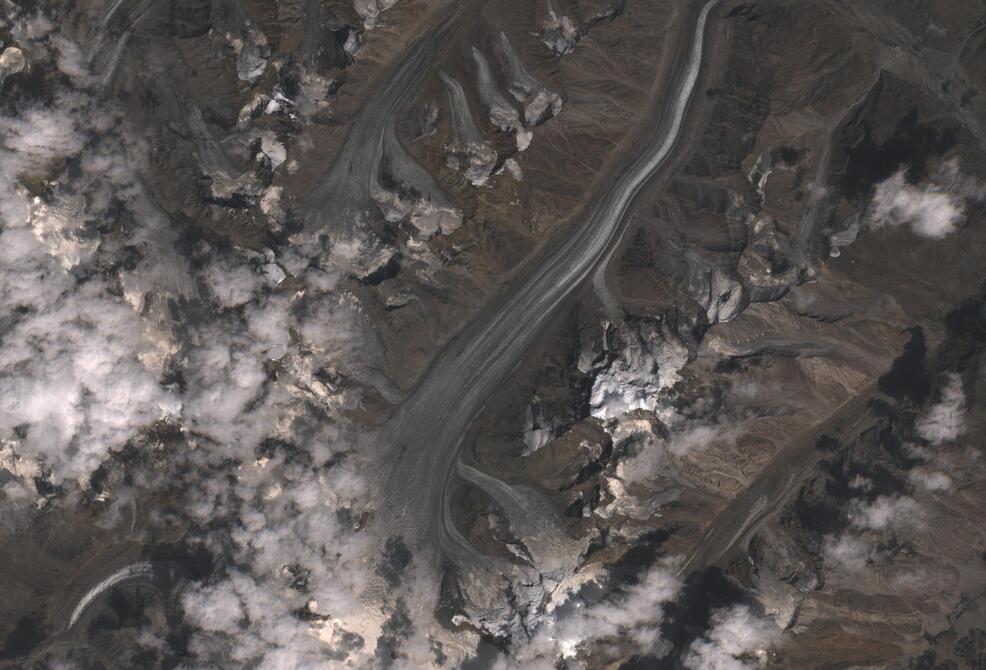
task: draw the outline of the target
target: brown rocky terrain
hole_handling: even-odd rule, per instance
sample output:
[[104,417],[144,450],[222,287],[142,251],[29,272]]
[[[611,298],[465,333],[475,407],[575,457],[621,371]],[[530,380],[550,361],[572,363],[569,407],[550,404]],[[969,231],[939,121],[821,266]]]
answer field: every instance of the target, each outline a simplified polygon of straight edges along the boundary
[[[734,523],[737,536],[705,569],[720,571],[756,597],[789,639],[769,664],[781,667],[976,667],[975,636],[967,619],[952,633],[954,619],[972,605],[981,585],[980,531],[967,520],[978,518],[982,504],[976,483],[927,484],[929,455],[915,456],[914,420],[931,405],[948,373],[962,374],[970,409],[979,372],[948,334],[959,314],[979,310],[983,209],[973,194],[957,233],[932,241],[908,229],[863,227],[847,246],[832,242],[842,229],[873,216],[874,186],[903,168],[916,185],[952,161],[981,184],[983,157],[971,94],[955,97],[948,90],[973,78],[934,30],[914,36],[893,9],[873,6],[850,11],[820,3],[732,5],[717,47],[730,56],[709,75],[689,149],[682,151],[677,171],[637,206],[607,276],[624,309],[615,323],[590,294],[557,323],[477,429],[476,458],[506,478],[535,477],[569,516],[572,534],[593,537],[586,564],[635,554],[640,542],[659,538],[659,555],[700,555],[716,525]],[[590,341],[599,360],[614,359],[647,322],[677,336],[689,357],[661,403],[614,418],[600,416],[591,399],[594,373],[577,374]],[[853,510],[901,500],[913,518],[867,530],[856,561],[831,555],[836,530],[859,528]],[[798,468],[768,516],[745,528],[729,510],[779,468]],[[744,287],[747,306],[719,324],[709,309],[708,279],[695,276],[712,268]],[[526,456],[524,410],[534,406],[555,438]],[[957,474],[980,458],[970,410],[966,432],[947,461]],[[918,401],[897,389],[912,384],[893,373],[917,355],[925,389]],[[787,457],[811,440],[796,466]],[[937,364],[946,351],[965,363]],[[965,338],[981,327],[967,316]],[[659,364],[638,371],[644,377],[661,373]]]
[[[0,668],[754,668],[981,668],[986,656],[983,461],[986,225],[986,6],[974,0],[740,2],[701,3],[682,0],[466,0],[240,0],[0,2],[0,245],[4,265],[0,301],[0,513]],[[671,141],[584,272],[531,318],[511,324],[504,310],[558,265],[558,250],[579,235],[663,136]],[[528,337],[516,361],[505,343],[492,361],[441,377],[489,340]],[[681,127],[672,124],[695,39],[702,38],[694,87],[683,99]],[[422,488],[394,505],[394,482]],[[435,397],[463,403],[447,411],[428,406],[431,389]],[[506,380],[480,398],[483,373]]]

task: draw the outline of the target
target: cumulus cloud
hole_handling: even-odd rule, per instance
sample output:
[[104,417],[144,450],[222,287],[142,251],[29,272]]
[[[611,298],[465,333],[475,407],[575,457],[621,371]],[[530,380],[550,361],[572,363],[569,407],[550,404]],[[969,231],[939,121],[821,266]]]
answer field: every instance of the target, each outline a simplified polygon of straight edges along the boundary
[[247,263],[216,254],[202,273],[202,277],[210,292],[221,306],[228,308],[233,308],[241,306],[252,300],[262,284],[262,276]]
[[859,536],[846,533],[838,536],[827,536],[824,541],[823,552],[823,557],[828,564],[833,565],[850,572],[857,572],[863,570],[869,562],[875,558],[875,550],[869,543]]
[[0,117],[0,128],[3,132],[3,142],[5,149],[9,152],[4,159],[5,172],[14,176],[18,173],[40,171],[53,161],[74,155],[83,149],[85,139],[70,116],[63,111],[38,106],[26,110],[18,117]]
[[873,489],[873,482],[869,479],[861,475],[857,475],[848,483],[851,489],[863,491],[869,491]]
[[142,348],[141,331],[137,316],[129,306],[104,294],[98,282],[88,283],[45,310],[27,314],[8,333],[0,354],[0,431],[17,442],[18,456],[40,460],[52,471],[53,480],[82,477],[98,467],[110,448],[121,446],[141,426],[178,414],[182,404],[173,392],[163,388],[137,358]]
[[655,643],[659,633],[658,629],[664,605],[672,600],[678,593],[681,587],[680,582],[667,565],[658,565],[650,568],[637,583],[612,600],[581,608],[573,615],[561,619],[557,625],[557,636],[564,650],[570,649],[583,642],[597,640],[627,632],[641,648],[647,648]]
[[[276,437],[250,461],[231,444],[230,450],[197,450],[188,455],[202,479],[188,485],[188,509],[199,525],[196,540],[214,552],[227,568],[224,576],[188,586],[181,595],[182,610],[195,629],[190,647],[195,659],[204,664],[225,657],[234,667],[283,668],[325,667],[348,657],[366,659],[380,633],[380,616],[371,616],[360,598],[373,580],[372,564],[378,541],[360,523],[368,495],[356,465],[349,462],[337,433],[306,419],[281,415],[270,429]],[[223,467],[222,460],[232,454],[240,464]],[[305,442],[288,442],[306,435]]]
[[[251,291],[236,295],[241,288],[211,285],[250,260],[234,254],[206,266],[201,276],[210,296],[223,309],[188,331],[182,368],[186,382],[183,418],[195,436],[207,438],[208,446],[187,455],[201,479],[188,482],[188,511],[200,529],[197,538],[231,568],[222,580],[189,586],[181,601],[186,617],[198,629],[189,648],[200,662],[224,657],[255,668],[320,668],[345,659],[356,668],[373,657],[378,640],[388,636],[382,611],[393,612],[399,604],[393,599],[371,614],[361,598],[373,583],[381,539],[369,534],[360,520],[367,514],[369,499],[361,470],[336,420],[337,412],[354,398],[337,366],[344,362],[339,352],[355,350],[346,340],[356,332],[352,299],[322,293],[320,275],[309,284],[304,263],[293,265],[307,291],[280,295],[258,282],[250,282]],[[411,586],[393,586],[392,594],[405,593]],[[401,603],[426,602],[407,596]],[[400,644],[413,647],[416,637]]]
[[[857,499],[850,501],[848,516],[852,525],[841,534],[825,536],[821,553],[827,564],[850,573],[859,572],[879,559],[887,557],[882,556],[874,539],[903,531],[924,529],[926,522],[926,512],[913,497],[897,495],[880,495],[873,500]],[[926,491],[935,492],[949,489],[953,483],[945,473],[924,468],[919,468],[909,472],[909,478],[914,485]],[[872,488],[871,482],[869,487],[853,487],[864,491]]]
[[735,606],[717,610],[712,614],[710,627],[704,638],[693,642],[684,660],[684,666],[691,670],[745,670],[761,664],[765,661],[770,648],[779,642],[780,632],[776,625],[768,619],[760,618],[748,606]]
[[652,652],[660,637],[659,627],[663,619],[663,607],[677,596],[682,584],[675,574],[674,564],[655,564],[645,572],[637,583],[612,593],[609,597],[593,603],[577,600],[556,611],[555,615],[547,618],[526,643],[517,644],[510,655],[500,658],[497,668],[555,668],[560,658],[573,657],[579,652],[591,648],[602,652],[598,647],[610,638],[631,642],[643,653]]
[[704,426],[700,425],[690,427],[680,432],[673,433],[667,444],[667,448],[670,453],[677,456],[682,456],[694,451],[703,449],[715,441],[730,440],[731,434],[718,426]]
[[918,434],[933,445],[937,445],[954,440],[964,433],[965,428],[966,401],[961,377],[957,374],[950,373],[942,390],[940,401],[931,407],[918,421],[916,426]]
[[[84,92],[66,89],[56,92],[54,107],[26,103],[16,116],[0,117],[0,132],[4,150],[0,155],[0,309],[8,318],[0,348],[0,437],[15,456],[3,459],[7,468],[26,478],[48,473],[53,482],[87,477],[113,449],[123,446],[143,426],[179,415],[182,404],[174,390],[163,386],[143,360],[154,348],[136,311],[120,295],[118,280],[96,272],[102,241],[93,228],[114,191],[117,203],[133,200],[133,171],[125,167],[127,148],[119,138],[104,135],[108,112],[96,109]],[[17,32],[30,40],[51,30],[44,21],[35,19]],[[30,196],[22,180],[50,179],[49,195]],[[78,54],[65,39],[58,42],[59,64]],[[74,178],[68,179],[63,164],[73,158],[82,166]]]
[[643,430],[636,431],[628,437],[621,433],[630,422],[625,422],[616,429],[614,436],[614,441],[618,440],[635,445],[636,452],[618,465],[617,474],[620,479],[627,484],[633,484],[644,483],[667,470],[669,466],[669,461],[667,453],[660,439],[650,431],[649,425]]
[[[180,584],[176,596],[192,632],[187,667],[254,667],[267,670],[374,666],[374,656],[400,646],[396,667],[422,667],[430,655],[428,592],[435,587],[413,563],[399,584],[380,587],[377,566],[382,542],[365,528],[372,506],[359,453],[346,438],[343,410],[359,404],[359,390],[345,376],[373,344],[364,327],[359,300],[339,287],[341,275],[375,268],[386,258],[371,244],[357,248],[305,239],[278,254],[279,267],[292,274],[292,290],[280,292],[246,252],[213,253],[194,271],[174,250],[167,219],[141,186],[142,142],[118,128],[124,120],[98,88],[77,45],[54,33],[58,24],[38,15],[13,32],[30,43],[32,63],[64,72],[47,98],[57,104],[30,103],[0,122],[0,306],[10,316],[0,347],[0,459],[22,477],[1,487],[7,502],[30,501],[30,477],[46,470],[54,481],[84,480],[117,448],[149,439],[146,428],[164,419],[180,434],[154,469],[126,470],[128,485],[180,492],[187,541],[211,552],[221,568],[201,581]],[[522,668],[616,636],[626,636],[643,648],[655,644],[663,607],[681,587],[670,566],[655,566],[636,583],[596,603],[582,603],[541,627],[515,658]],[[651,402],[644,394],[670,386],[685,354],[647,335],[621,361],[628,388],[615,389],[614,412]],[[121,207],[129,215],[123,231],[106,232],[99,222]],[[136,267],[117,269],[122,249],[138,249]],[[701,441],[701,434],[681,437],[682,450]],[[119,488],[105,492],[121,501],[131,493]],[[377,594],[369,608],[366,593]]]
[[961,202],[949,193],[932,190],[922,186],[913,186],[906,183],[904,171],[900,171],[886,181],[878,185],[873,199],[871,215],[871,224],[875,227],[909,225],[920,235],[933,238],[940,238],[956,231],[964,218],[964,208]]
[[950,490],[953,484],[952,479],[946,474],[942,472],[923,468],[911,470],[908,474],[909,480],[915,485],[928,492],[938,492]]
[[876,187],[868,212],[869,224],[875,228],[909,225],[918,235],[931,238],[942,238],[958,230],[966,218],[966,201],[970,199],[982,200],[986,192],[977,182],[960,174],[957,158],[942,164],[927,182],[915,185],[907,182],[905,168],[899,171]]
[[50,661],[45,667],[45,670],[83,670],[83,666],[71,660],[59,659]]
[[[47,471],[53,481],[84,480],[116,449],[130,443],[140,446],[149,426],[165,419],[180,434],[157,467],[126,471],[127,487],[181,491],[182,513],[190,528],[185,540],[209,550],[223,568],[203,581],[180,584],[177,596],[188,623],[194,628],[187,667],[322,668],[344,663],[369,668],[379,639],[388,634],[385,617],[398,610],[415,619],[430,620],[416,608],[428,599],[413,591],[431,588],[409,573],[371,613],[362,598],[374,582],[381,541],[364,528],[371,506],[362,472],[367,470],[344,435],[339,410],[354,407],[360,396],[345,376],[369,345],[362,337],[359,300],[337,290],[341,273],[316,240],[302,240],[281,258],[239,250],[205,253],[196,271],[175,251],[170,223],[141,185],[145,148],[87,71],[81,49],[55,32],[57,24],[38,15],[14,31],[39,67],[59,68],[66,76],[46,80],[53,105],[26,101],[13,116],[0,116],[0,303],[5,331],[0,344],[0,464],[20,476],[0,487],[6,503],[28,504],[32,477]],[[422,634],[403,634],[402,655],[431,651]],[[278,292],[271,264],[294,274],[292,291]],[[111,513],[129,493],[123,486],[105,490]],[[99,225],[122,208],[128,218],[123,230]],[[120,252],[137,250],[136,265],[119,268]],[[44,196],[27,191],[45,183]]]
[[890,496],[882,495],[870,502],[864,502],[856,501],[850,514],[853,525],[860,528],[879,531],[912,525],[918,525],[922,524],[923,514],[921,508],[912,498],[904,496]]
[[[232,253],[213,253],[197,274],[212,305],[243,311],[236,314],[200,311],[199,318],[179,326],[169,322],[169,298],[196,299],[198,292],[186,260],[175,253],[170,223],[144,191],[139,175],[147,162],[139,133],[127,131],[122,116],[88,73],[80,47],[56,32],[56,24],[40,14],[21,18],[13,32],[27,46],[37,67],[58,67],[70,81],[52,79],[51,105],[25,100],[13,116],[0,116],[0,304],[10,317],[0,349],[0,439],[5,440],[3,462],[25,477],[49,471],[52,480],[83,479],[110,454],[155,421],[166,419],[184,423],[197,434],[247,453],[268,435],[277,416],[285,411],[291,392],[271,384],[268,362],[284,360],[290,348],[292,327],[310,339],[318,338],[317,355],[296,351],[290,362],[296,392],[311,399],[318,372],[346,345],[340,342],[353,334],[351,302],[334,297],[317,309],[293,310],[290,299],[265,291],[273,283],[260,270],[272,264]],[[305,301],[319,305],[326,291],[335,288],[335,274],[311,263],[318,244],[303,245],[287,260],[311,288]],[[123,205],[134,223],[121,233],[103,233],[100,223]],[[115,267],[122,247],[139,250],[139,262],[132,268],[108,273],[100,268]],[[184,387],[164,386],[161,380],[168,369],[182,371]],[[32,195],[22,183],[48,183],[45,196]],[[351,392],[338,399],[338,404],[355,401]]]
[[[705,425],[683,421],[679,425],[675,425],[667,439],[661,439],[648,430],[631,433],[637,451],[619,465],[618,474],[621,479],[628,484],[644,483],[662,474],[669,475],[674,471],[669,456],[679,458],[705,449],[714,444],[731,442],[734,438],[733,432],[718,425]],[[614,432],[614,439],[619,439],[624,428],[632,426],[636,423],[623,421]]]

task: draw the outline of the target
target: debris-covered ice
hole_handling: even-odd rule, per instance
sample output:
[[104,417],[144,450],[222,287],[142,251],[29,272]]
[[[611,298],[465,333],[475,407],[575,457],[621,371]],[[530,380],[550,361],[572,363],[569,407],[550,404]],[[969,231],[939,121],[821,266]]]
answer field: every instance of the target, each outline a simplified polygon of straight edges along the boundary
[[231,40],[234,49],[237,53],[237,75],[240,80],[253,84],[262,76],[266,68],[271,51],[265,35],[253,29],[247,31],[245,38],[235,38]]
[[541,39],[544,44],[560,55],[568,54],[573,51],[581,35],[579,30],[574,21],[569,17],[561,14],[552,0],[548,0],[546,14],[541,26]]
[[261,153],[269,163],[272,171],[277,169],[286,159],[287,156],[285,146],[280,142],[272,131],[264,131],[261,136],[261,142],[260,149]]
[[354,58],[355,56],[363,46],[363,38],[361,33],[357,30],[349,26],[345,41],[344,41],[342,46],[343,50],[350,58]]
[[745,308],[749,301],[746,291],[740,281],[727,273],[714,261],[701,254],[689,250],[685,255],[688,262],[688,271],[686,289],[689,295],[705,308],[708,323],[720,323],[728,321],[733,318]]
[[354,0],[353,8],[363,21],[364,26],[368,31],[376,26],[382,13],[396,5],[399,0]]
[[501,130],[513,132],[515,135],[518,151],[524,151],[530,144],[532,137],[531,132],[525,128],[517,111],[507,98],[503,95],[495,83],[489,63],[484,55],[477,48],[473,46],[472,55],[477,67],[480,97],[489,110],[490,121]]
[[528,406],[525,411],[524,431],[523,436],[525,447],[523,455],[530,455],[547,444],[554,438],[555,429],[551,422],[546,420],[543,415],[543,410],[536,398]]
[[445,235],[452,233],[461,225],[461,213],[453,207],[437,204],[429,198],[411,199],[402,198],[400,194],[379,188],[372,191],[372,196],[387,220],[394,222],[407,219],[415,231],[418,238],[426,240],[440,234]]
[[211,179],[211,195],[218,200],[227,200],[239,196],[254,198],[261,194],[262,187],[254,173],[250,171],[239,171],[232,163],[221,146],[213,137],[198,106],[172,86],[171,89],[174,94],[174,100],[179,109],[186,111],[185,120],[195,146],[202,171]]
[[549,90],[539,81],[531,75],[510,43],[505,33],[501,31],[500,36],[501,47],[510,69],[509,91],[516,100],[525,103],[524,116],[526,123],[530,126],[540,125],[560,112],[562,105],[562,100],[557,94]]
[[386,189],[379,178],[371,179],[370,194],[388,221],[396,222],[408,219],[418,238],[425,240],[439,234],[449,234],[461,225],[462,215],[450,202],[432,175],[407,153],[398,139],[393,119],[385,127],[382,151],[381,172],[386,173],[388,184]]
[[861,214],[857,212],[846,219],[840,230],[831,234],[829,238],[830,246],[830,257],[838,257],[841,253],[841,249],[854,243],[862,227],[862,219]]
[[477,186],[485,184],[495,168],[497,161],[497,154],[489,142],[483,137],[474,121],[462,86],[452,77],[443,71],[438,74],[446,88],[451,110],[451,140],[446,148],[449,154],[448,163],[450,167],[462,169],[467,179]]
[[519,182],[523,181],[523,172],[517,160],[513,158],[508,158],[504,163],[504,169],[512,176],[515,181]]
[[253,119],[263,115],[283,113],[293,117],[294,103],[276,87],[270,95],[260,92],[256,93],[250,101],[240,109],[237,121],[238,126],[245,126]]

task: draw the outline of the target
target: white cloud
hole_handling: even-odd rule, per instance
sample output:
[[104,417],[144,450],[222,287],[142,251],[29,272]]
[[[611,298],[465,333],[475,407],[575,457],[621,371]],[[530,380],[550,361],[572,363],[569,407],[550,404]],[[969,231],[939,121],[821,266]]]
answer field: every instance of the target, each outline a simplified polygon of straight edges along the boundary
[[[732,432],[717,425],[693,425],[683,421],[684,425],[674,427],[670,436],[665,440],[656,436],[648,430],[634,433],[637,451],[618,466],[618,476],[628,484],[644,483],[661,474],[669,475],[669,454],[679,458],[703,450],[716,443],[730,443],[734,437]],[[619,425],[614,433],[614,439],[619,435],[620,428],[635,423],[625,421]]]
[[238,630],[245,616],[242,601],[233,586],[233,578],[213,585],[194,587],[186,591],[181,597],[182,607],[192,623],[207,632],[223,632],[233,634]]
[[913,525],[920,525],[924,519],[921,508],[912,498],[904,496],[890,496],[882,495],[871,502],[856,501],[850,514],[853,525],[860,528],[879,531]]
[[903,170],[878,185],[873,198],[872,209],[870,213],[871,223],[874,227],[909,225],[920,235],[933,238],[940,238],[956,231],[964,218],[964,208],[961,202],[949,193],[933,191],[920,186],[913,186],[905,182],[905,174]]
[[[169,223],[141,187],[139,173],[146,165],[139,133],[129,134],[112,104],[91,88],[79,48],[61,37],[47,37],[29,50],[33,66],[61,69],[73,79],[70,87],[49,92],[57,105],[22,104],[18,115],[0,118],[0,313],[12,317],[0,345],[0,463],[21,477],[1,486],[5,502],[30,503],[30,477],[49,467],[54,481],[86,478],[113,450],[132,440],[139,445],[146,427],[162,417],[184,429],[188,441],[166,446],[169,459],[152,468],[127,470],[133,488],[181,485],[191,529],[186,539],[210,550],[224,570],[201,583],[185,585],[178,598],[195,632],[190,667],[224,657],[234,666],[292,670],[330,667],[349,652],[357,668],[373,654],[385,611],[369,612],[361,598],[372,582],[380,541],[361,527],[370,507],[360,462],[341,432],[337,407],[359,399],[345,381],[345,370],[371,346],[363,333],[358,299],[336,292],[341,269],[325,259],[319,241],[300,241],[283,262],[302,288],[279,294],[240,252],[213,255],[195,277],[173,246]],[[122,232],[98,227],[110,207],[125,207],[133,224]],[[25,40],[50,34],[58,25],[41,17],[15,31]],[[136,268],[112,270],[124,245],[140,250]],[[58,197],[46,202],[33,199],[21,183],[45,183]],[[410,585],[392,589],[388,598],[404,594],[415,619],[430,620],[420,611]],[[120,485],[106,490],[108,516],[130,492]],[[171,311],[190,304],[196,318],[171,320]],[[268,438],[283,446],[259,459],[256,450]],[[181,386],[162,386],[164,370],[180,372]],[[406,649],[430,649],[418,632]],[[357,650],[347,632],[361,635],[366,643]],[[328,368],[339,383],[321,381],[320,372]],[[70,174],[63,168],[68,159],[79,169]],[[307,609],[313,621],[297,616]]]
[[957,439],[965,430],[966,401],[961,377],[957,374],[950,372],[946,383],[942,390],[941,400],[930,408],[919,420],[916,427],[919,435],[933,445],[937,445]]
[[957,160],[953,159],[941,165],[927,182],[917,185],[906,183],[906,170],[902,169],[883,182],[877,185],[867,214],[870,225],[875,228],[908,225],[918,234],[930,238],[942,238],[958,230],[966,216],[965,200],[973,198],[982,200],[984,194],[983,187],[971,179],[960,175]]
[[18,41],[30,41],[39,40],[49,35],[56,27],[52,21],[39,11],[32,16],[23,16],[14,22],[11,32]]
[[[269,456],[238,467],[231,474],[218,463],[223,455],[200,449],[194,457],[203,478],[199,485],[189,487],[190,505],[209,530],[198,536],[221,557],[229,572],[223,579],[189,586],[181,596],[183,612],[197,630],[190,645],[194,655],[204,662],[214,654],[228,656],[234,664],[270,668],[331,667],[330,655],[352,653],[354,660],[371,653],[380,629],[380,615],[371,616],[360,598],[370,584],[377,538],[353,526],[367,493],[356,467],[343,463],[326,468],[335,451],[313,445],[334,445],[339,438],[331,432],[312,432],[313,448],[303,448],[304,458],[295,457],[293,449],[282,447]],[[343,644],[345,631],[361,635],[366,643],[359,649],[349,649]],[[313,615],[313,623],[296,616],[301,610]]]
[[730,435],[718,426],[695,426],[678,433],[673,433],[667,444],[668,451],[677,456],[683,456],[693,451],[705,449],[710,444],[715,441],[724,441],[730,439]]
[[869,479],[861,475],[856,475],[849,483],[849,487],[855,490],[868,491],[873,489],[873,482]]
[[772,621],[758,617],[746,606],[735,606],[716,610],[712,615],[710,628],[704,638],[693,642],[684,660],[684,667],[694,670],[744,670],[763,663],[770,648],[779,643],[780,631]]
[[178,414],[182,403],[172,391],[163,388],[138,358],[148,348],[142,337],[142,328],[136,313],[122,301],[105,294],[101,282],[93,280],[73,292],[66,292],[47,308],[25,313],[6,334],[0,356],[0,435],[16,444],[19,457],[40,460],[53,469],[52,480],[84,477],[101,463],[110,449],[122,446],[139,427]]
[[202,276],[210,292],[221,306],[228,308],[239,307],[252,300],[262,284],[262,277],[248,263],[217,254],[203,271]]
[[58,660],[46,661],[45,670],[83,670],[82,666],[71,660],[59,659]]
[[644,483],[667,470],[669,464],[666,450],[660,439],[651,432],[648,424],[648,428],[635,434],[632,441],[636,446],[637,452],[618,465],[617,474],[622,481],[628,484],[635,484]]
[[[364,598],[377,577],[373,572],[381,541],[362,526],[372,507],[363,474],[368,466],[343,436],[339,407],[359,401],[345,374],[372,349],[357,298],[341,291],[339,276],[377,264],[386,255],[370,240],[358,245],[333,244],[326,255],[317,240],[298,243],[278,261],[302,287],[278,294],[239,252],[213,256],[197,274],[172,248],[167,219],[141,189],[139,173],[145,164],[142,142],[118,127],[123,118],[94,88],[78,47],[62,37],[46,38],[58,24],[40,16],[19,30],[24,39],[46,39],[30,51],[33,66],[58,68],[73,80],[67,90],[51,92],[55,105],[23,105],[18,115],[0,119],[0,308],[16,316],[0,345],[0,456],[5,466],[19,458],[36,469],[51,468],[53,480],[85,479],[115,448],[142,438],[148,426],[162,417],[182,428],[188,440],[161,450],[170,457],[152,469],[125,472],[135,488],[180,485],[191,529],[186,538],[211,550],[223,570],[200,583],[186,583],[177,596],[193,632],[189,667],[205,667],[217,658],[263,670],[369,666],[384,619],[404,599],[414,627],[402,649],[404,667],[421,667],[430,650],[426,633],[431,623],[423,594],[434,586],[412,567],[399,586],[386,591],[371,612]],[[643,648],[655,643],[663,606],[680,589],[672,567],[656,566],[635,585],[545,625],[520,652],[528,659],[551,658],[612,636],[627,636]],[[649,341],[622,358],[635,385],[626,401],[640,403],[639,388],[669,386],[684,354]],[[133,230],[103,234],[95,223],[121,203],[133,220]],[[5,500],[29,502],[29,476],[3,485]],[[123,245],[140,249],[136,269],[111,270]],[[60,197],[50,203],[35,201],[21,184],[44,182]],[[168,298],[180,295],[196,316],[170,323]],[[113,513],[132,492],[119,487],[106,491]],[[163,370],[180,372],[181,385],[162,386]],[[283,446],[256,456],[268,439]],[[62,168],[68,158],[79,168],[71,176]],[[701,435],[682,437],[682,450]]]
[[638,583],[601,601],[591,604],[579,602],[556,616],[547,617],[528,642],[515,645],[511,657],[502,659],[500,668],[554,668],[558,658],[574,656],[579,650],[600,644],[608,638],[628,640],[643,652],[652,651],[659,638],[659,626],[663,619],[663,607],[679,594],[682,582],[675,576],[674,564],[655,564],[643,574]]
[[[84,165],[91,155],[93,123],[103,124],[101,115],[92,113],[78,97],[69,95],[56,108],[26,107],[17,117],[0,117],[0,135],[6,150],[0,155],[0,312],[13,316],[0,346],[0,435],[17,453],[16,470],[27,477],[49,468],[54,482],[85,477],[101,463],[111,449],[120,447],[144,425],[179,414],[181,401],[172,390],[163,388],[140,359],[155,347],[146,338],[140,316],[116,293],[114,280],[94,273],[88,265],[99,251],[100,240],[91,236],[88,222],[97,217],[105,188],[129,188],[129,171],[107,171],[96,181],[84,176],[72,184],[75,194],[55,181],[49,202],[30,197],[18,181],[22,178],[41,178],[67,158],[79,157]],[[123,148],[111,138],[100,139],[100,152],[121,153]],[[75,272],[90,276],[81,284]]]
[[26,172],[35,173],[46,168],[48,164],[58,159],[74,155],[81,151],[84,145],[84,136],[78,131],[75,121],[62,110],[39,107],[34,107],[24,110],[19,117],[0,117],[0,131],[2,131],[4,148],[9,152],[3,158],[5,170],[11,176]]
[[921,468],[910,471],[908,475],[911,482],[928,492],[938,492],[950,490],[953,484],[952,480],[946,473]]
[[76,82],[83,85],[91,82],[92,76],[86,64],[84,55],[75,42],[55,34],[50,40],[57,53],[56,61],[59,70],[70,77]]
[[827,536],[824,541],[823,554],[825,561],[830,564],[849,572],[858,572],[864,569],[869,561],[874,560],[875,552],[872,546],[861,537],[849,533],[845,533],[839,536]]

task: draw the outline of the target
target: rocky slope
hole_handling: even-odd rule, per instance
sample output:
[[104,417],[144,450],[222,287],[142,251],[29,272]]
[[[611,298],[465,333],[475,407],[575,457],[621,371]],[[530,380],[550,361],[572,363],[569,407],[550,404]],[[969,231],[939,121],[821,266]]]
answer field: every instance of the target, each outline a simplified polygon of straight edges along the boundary
[[985,649],[982,355],[986,334],[986,138],[984,134],[986,9],[974,0],[741,2],[721,0],[711,11],[698,81],[672,152],[639,194],[590,280],[575,289],[465,434],[442,500],[441,546],[420,548],[398,531],[413,512],[384,505],[386,475],[402,471],[380,455],[427,456],[385,430],[429,372],[462,344],[456,339],[569,236],[660,125],[700,3],[681,1],[232,0],[0,2],[0,587],[0,668],[979,668]]

